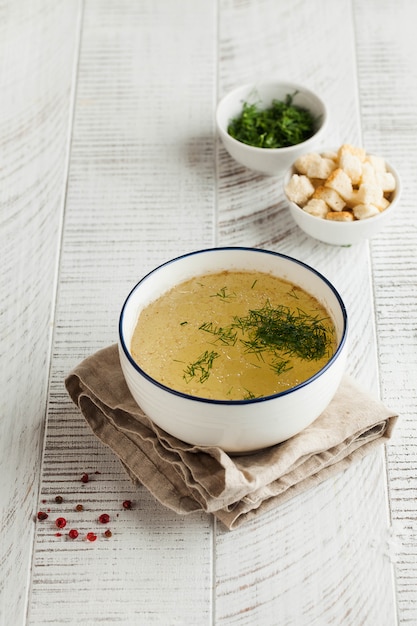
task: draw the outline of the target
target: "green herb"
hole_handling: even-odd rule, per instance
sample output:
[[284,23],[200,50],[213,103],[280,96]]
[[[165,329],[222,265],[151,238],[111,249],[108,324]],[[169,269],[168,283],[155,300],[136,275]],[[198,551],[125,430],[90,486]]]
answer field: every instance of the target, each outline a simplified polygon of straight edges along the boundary
[[247,352],[252,352],[262,358],[262,353],[266,351],[273,352],[279,351],[286,355],[294,355],[306,360],[317,360],[323,357],[327,353],[330,343],[328,335],[329,331],[323,323],[323,319],[308,314],[299,309],[294,314],[288,307],[281,305],[274,309],[268,301],[261,309],[251,310],[246,317],[235,318],[234,325],[248,334],[248,339],[242,341],[246,347]]
[[220,327],[216,326],[211,322],[207,322],[202,324],[199,328],[199,330],[202,330],[211,334],[218,340],[225,345],[235,345],[237,340],[237,331],[232,328],[234,327]]
[[227,293],[227,287],[225,286],[220,289],[217,293],[210,296],[211,297],[217,297],[224,301],[228,299],[232,299],[236,297],[236,295],[234,292],[230,293]]
[[179,324],[182,326],[188,324],[188,322],[186,321],[184,321]]
[[298,144],[310,138],[315,133],[316,120],[308,110],[293,104],[293,99],[297,92],[291,95],[287,94],[284,101],[274,100],[269,108],[261,109],[256,103],[252,104],[244,102],[242,113],[231,121],[228,127],[228,133],[234,138],[239,141],[252,146],[264,148],[281,148]]
[[278,375],[279,375],[292,369],[292,366],[288,367],[289,361],[290,360],[281,359],[277,359],[272,363],[271,367],[274,372]]
[[292,297],[296,299],[299,299],[299,294],[298,296],[297,290],[294,286],[289,292],[288,290],[288,294],[291,298]]
[[188,365],[184,371],[183,377],[186,382],[190,382],[194,378],[198,377],[198,382],[203,383],[208,379],[213,365],[213,361],[220,355],[213,351],[209,352],[205,351],[195,362]]

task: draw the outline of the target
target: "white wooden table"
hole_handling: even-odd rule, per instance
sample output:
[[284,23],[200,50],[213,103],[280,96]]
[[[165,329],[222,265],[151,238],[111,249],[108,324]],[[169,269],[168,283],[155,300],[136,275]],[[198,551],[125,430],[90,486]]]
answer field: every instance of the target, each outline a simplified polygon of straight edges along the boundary
[[[417,9],[414,0],[96,0],[3,0],[0,4],[0,382],[0,626],[63,624],[317,626],[384,626],[417,624],[417,429],[416,416],[417,342],[417,173],[417,45],[414,32]],[[348,372],[401,416],[390,444],[334,478],[230,533],[204,513],[182,518],[159,504],[145,489],[134,489],[115,456],[95,439],[65,392],[63,378],[85,356],[116,341],[119,308],[131,287],[150,268],[183,252],[218,245],[249,245],[290,254],[316,267],[334,283],[346,301],[352,325]],[[308,238],[292,223],[284,202],[280,179],[258,176],[232,162],[215,135],[214,112],[219,96],[240,83],[273,76],[300,82],[320,92],[331,110],[327,144],[356,143],[389,159],[399,169],[404,187],[400,209],[390,228],[369,243],[336,249]],[[56,537],[51,521],[59,513],[72,519],[77,503],[84,504],[77,527],[85,534],[102,511],[111,514],[113,537],[92,543]],[[34,522],[37,510],[50,508],[50,520],[43,524]],[[127,498],[134,502],[130,512],[120,505]],[[93,479],[85,485],[79,478],[86,471]]]

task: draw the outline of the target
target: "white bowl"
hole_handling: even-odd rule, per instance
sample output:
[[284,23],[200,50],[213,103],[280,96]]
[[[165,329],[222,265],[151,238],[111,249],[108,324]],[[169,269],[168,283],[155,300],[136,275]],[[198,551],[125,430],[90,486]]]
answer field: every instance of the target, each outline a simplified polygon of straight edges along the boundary
[[[345,368],[347,349],[347,314],[341,298],[329,281],[315,270],[302,262],[287,256],[266,250],[233,247],[208,249],[190,253],[172,260],[158,267],[145,276],[131,291],[122,307],[119,324],[119,349],[121,366],[128,386],[134,398],[151,420],[170,434],[188,443],[201,446],[218,446],[227,451],[235,453],[248,452],[271,446],[288,439],[312,423],[327,406],[336,392]],[[262,398],[234,401],[207,400],[175,391],[163,385],[144,372],[135,362],[130,353],[131,338],[140,312],[144,307],[176,284],[198,275],[232,269],[259,271],[271,273],[298,285],[314,295],[326,308],[335,324],[338,344],[335,354],[319,372],[301,384],[286,391]]]
[[[351,222],[337,222],[324,219],[311,215],[304,210],[286,196],[288,203],[290,212],[297,225],[308,235],[322,242],[333,245],[344,246],[350,246],[373,237],[389,224],[394,213],[398,207],[401,190],[401,183],[398,173],[394,167],[386,162],[386,168],[388,172],[392,173],[396,181],[396,188],[391,197],[390,205],[383,211],[375,216],[360,220],[356,220]],[[296,173],[294,167],[291,166],[283,179],[284,191],[292,175]],[[320,152],[324,152],[328,150],[320,150]]]
[[[318,96],[308,89],[294,82],[270,82],[249,84],[238,87],[221,99],[218,105],[216,113],[216,121],[219,134],[226,149],[235,160],[246,167],[267,175],[278,175],[292,164],[300,154],[313,150],[321,141],[327,122],[327,110],[325,104]],[[231,120],[241,113],[244,102],[253,103],[259,103],[264,108],[269,107],[274,99],[282,101],[289,94],[294,94],[293,103],[298,106],[308,109],[317,120],[317,126],[315,134],[306,141],[289,147],[269,149],[251,146],[237,140],[230,135],[227,130]]]

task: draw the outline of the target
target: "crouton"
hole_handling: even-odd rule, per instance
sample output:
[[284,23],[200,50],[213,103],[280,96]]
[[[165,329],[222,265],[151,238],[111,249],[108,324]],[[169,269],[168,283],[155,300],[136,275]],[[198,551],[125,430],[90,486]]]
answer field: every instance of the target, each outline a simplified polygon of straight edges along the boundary
[[326,219],[328,220],[344,222],[349,222],[354,221],[354,217],[352,213],[347,211],[342,211],[340,212],[330,212],[326,215]]
[[323,200],[311,198],[305,205],[302,209],[311,215],[322,218],[325,218],[328,212],[328,206]]
[[374,205],[370,204],[358,204],[353,209],[353,213],[356,219],[360,220],[369,218],[379,214],[380,212],[378,208]]
[[344,144],[339,148],[338,152],[338,156],[339,162],[341,157],[344,154],[350,154],[355,156],[362,162],[364,162],[366,158],[366,152],[363,148],[356,147],[350,144]]
[[289,182],[285,187],[285,191],[289,199],[294,202],[301,207],[305,205],[309,198],[313,195],[314,191],[314,187],[307,176],[303,175],[293,174]]
[[389,193],[395,190],[396,184],[395,178],[391,172],[386,171],[382,172],[378,170],[376,174],[377,181],[381,188],[384,193]]
[[356,204],[373,204],[377,206],[382,202],[383,197],[383,193],[382,188],[376,185],[364,183],[360,185],[360,186],[357,192],[356,199]]
[[351,209],[357,204],[359,203],[358,198],[358,190],[356,189],[352,189],[352,191],[350,195],[346,199],[346,206]]
[[362,174],[362,163],[358,156],[347,151],[345,151],[340,155],[339,160],[339,167],[344,170],[351,180],[353,185],[359,184]]
[[316,161],[321,158],[319,154],[315,153],[307,153],[309,154],[302,155],[294,162],[294,166],[297,172],[301,174],[307,174],[308,167],[311,163]]
[[378,184],[377,179],[377,174],[375,169],[372,163],[367,161],[362,164],[362,172],[361,179],[359,184],[367,184],[376,185]]
[[341,168],[336,168],[330,175],[325,182],[324,186],[333,189],[345,200],[351,196],[353,188],[351,179],[349,177]]
[[390,206],[390,201],[384,196],[381,201],[378,205],[377,207],[381,213],[382,210],[383,211]]
[[365,162],[366,163],[370,163],[375,171],[385,172],[386,170],[386,163],[384,159],[384,158],[378,156],[372,155],[367,155]]
[[294,166],[297,172],[307,175],[311,179],[315,179],[313,178],[325,180],[336,167],[335,161],[327,158],[323,158],[320,154],[314,153],[309,153],[300,157],[295,161]]
[[327,179],[332,172],[336,169],[336,164],[333,160],[321,157],[317,160],[308,164],[306,175],[310,178]]
[[321,155],[323,158],[330,159],[336,163],[337,163],[338,157],[337,151],[326,151],[322,153],[321,154]]
[[320,186],[316,188],[312,198],[322,200],[329,206],[329,208],[335,211],[341,211],[346,205],[346,203],[340,195],[333,189],[324,187],[325,186]]

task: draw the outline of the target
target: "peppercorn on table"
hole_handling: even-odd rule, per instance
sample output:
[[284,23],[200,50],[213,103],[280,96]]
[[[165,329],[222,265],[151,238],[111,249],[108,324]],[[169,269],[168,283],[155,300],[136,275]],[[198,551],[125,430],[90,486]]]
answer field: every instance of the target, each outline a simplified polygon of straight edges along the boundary
[[[5,0],[0,9],[0,102],[1,386],[0,457],[1,470],[0,625],[62,624],[323,626],[329,624],[384,626],[417,624],[417,492],[416,463],[417,291],[415,214],[417,121],[417,47],[413,31],[417,10],[413,0],[396,3],[369,1],[193,0],[72,0]],[[80,361],[117,341],[118,316],[125,297],[136,282],[152,268],[184,252],[218,246],[250,246],[288,254],[314,267],[333,283],[345,302],[351,323],[347,373],[368,392],[400,415],[391,439],[344,470],[230,531],[212,515],[200,511],[182,516],[162,504],[146,488],[131,481],[116,455],[94,436],[64,387],[64,379]],[[264,177],[237,164],[226,152],[215,131],[215,109],[220,97],[236,86],[261,78],[279,78],[306,85],[321,96],[330,110],[325,146],[349,143],[386,158],[398,170],[403,187],[400,205],[390,224],[372,240],[347,247],[330,246],[308,237],[291,221],[280,176]]]

